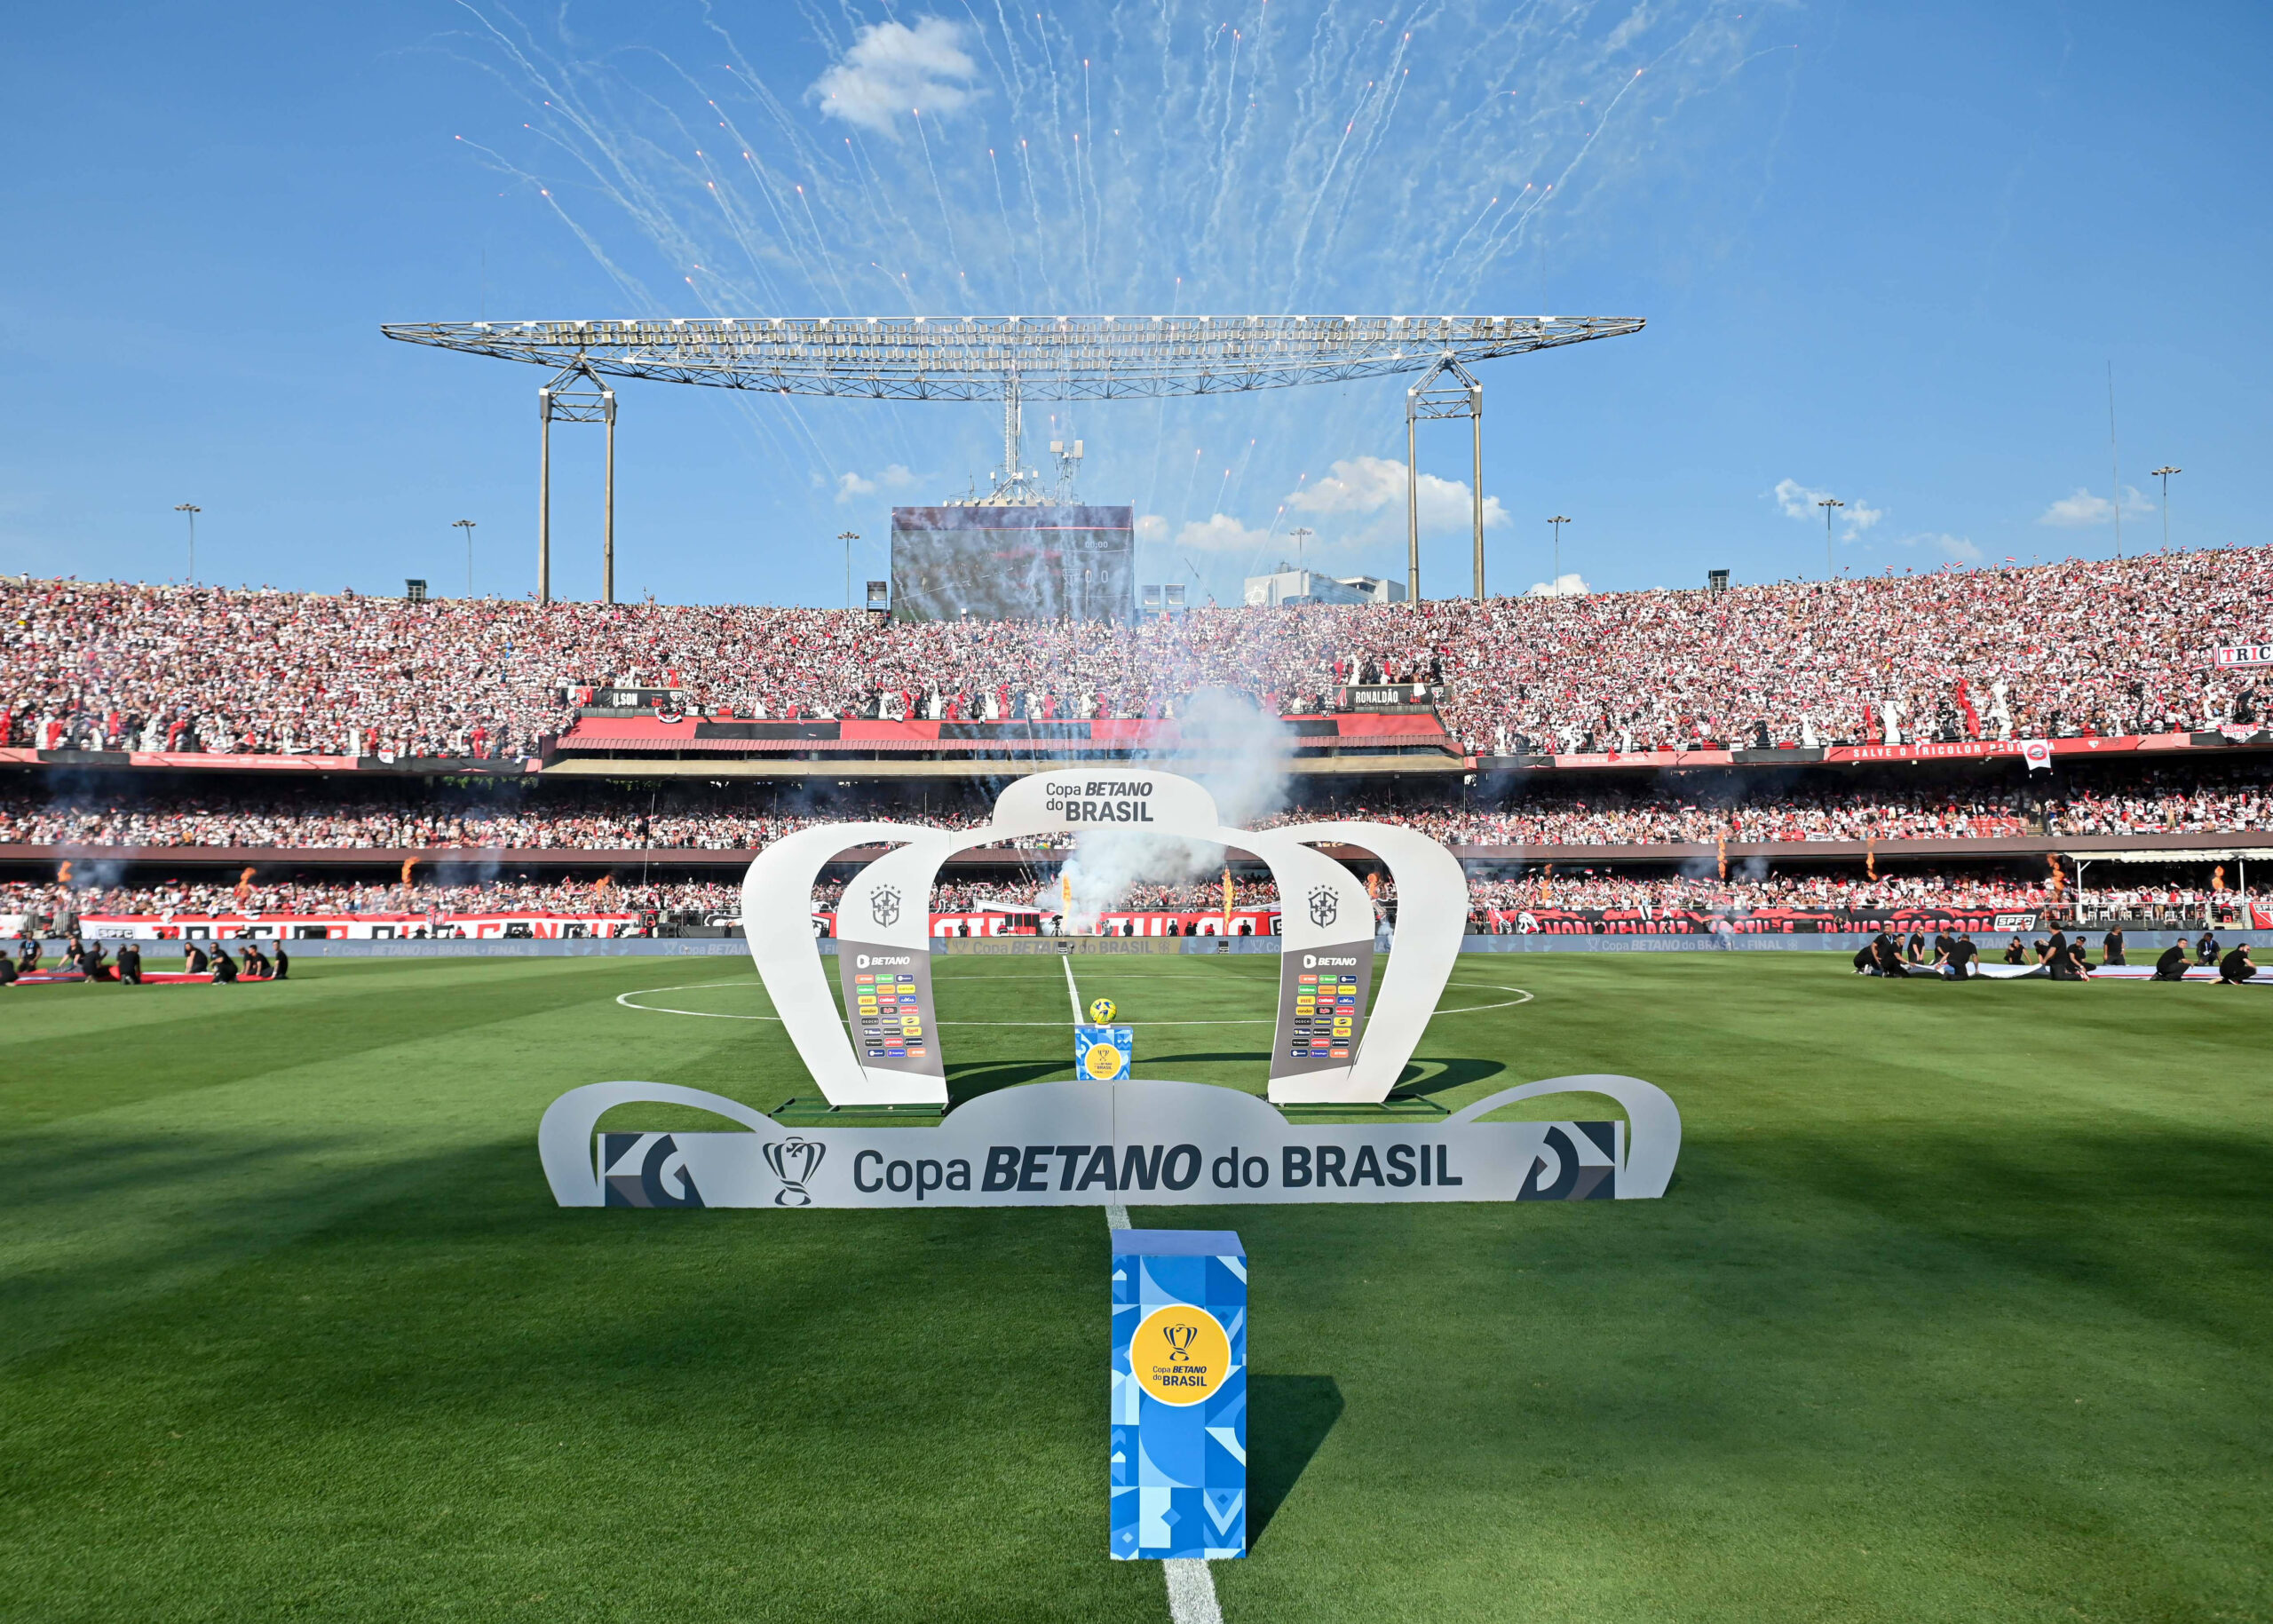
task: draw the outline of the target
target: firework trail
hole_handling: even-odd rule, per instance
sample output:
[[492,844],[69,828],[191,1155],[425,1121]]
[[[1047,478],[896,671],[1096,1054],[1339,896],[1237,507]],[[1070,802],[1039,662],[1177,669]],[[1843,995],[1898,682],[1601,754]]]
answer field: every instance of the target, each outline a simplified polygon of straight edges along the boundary
[[[1395,0],[1381,12],[1337,12],[1327,0],[1122,3],[959,0],[939,15],[868,10],[864,0],[801,0],[784,18],[797,33],[752,55],[709,0],[666,0],[643,15],[640,43],[586,38],[485,0],[458,0],[468,23],[448,44],[479,74],[479,99],[463,123],[469,154],[528,191],[629,313],[670,315],[678,298],[720,315],[909,313],[1457,313],[1505,311],[1522,256],[1551,240],[1558,277],[1583,289],[1588,268],[1661,250],[1665,181],[1691,174],[1750,111],[1755,60],[1779,13],[1725,0],[1668,0],[1604,10],[1589,0]],[[1115,405],[1089,418],[1084,493],[1160,495],[1168,445],[1245,444],[1216,501],[1263,519],[1319,458],[1403,457],[1397,384],[1306,390],[1298,409],[1274,396],[1156,400],[1147,416]],[[741,403],[782,461],[776,489],[836,501],[840,471],[877,469],[883,444],[929,484],[951,487],[993,462],[994,415],[934,406],[809,402],[756,394]],[[1303,508],[1318,562],[1344,571],[1402,551],[1402,517],[1352,500],[1346,511]],[[1201,522],[1195,459],[1175,522]]]

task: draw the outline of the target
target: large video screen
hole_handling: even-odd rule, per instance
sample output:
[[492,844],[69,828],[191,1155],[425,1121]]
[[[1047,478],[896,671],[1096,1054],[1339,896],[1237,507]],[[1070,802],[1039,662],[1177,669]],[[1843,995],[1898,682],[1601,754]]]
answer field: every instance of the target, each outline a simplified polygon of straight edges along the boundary
[[914,621],[962,618],[1129,621],[1135,614],[1133,508],[1126,506],[969,506],[894,508],[891,543],[894,619]]

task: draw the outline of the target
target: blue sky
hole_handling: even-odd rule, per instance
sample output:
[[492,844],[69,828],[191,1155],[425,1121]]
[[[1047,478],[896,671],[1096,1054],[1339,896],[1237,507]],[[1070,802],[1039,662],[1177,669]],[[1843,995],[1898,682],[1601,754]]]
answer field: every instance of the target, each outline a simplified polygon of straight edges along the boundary
[[[1485,368],[1492,584],[1518,590],[1549,575],[1548,515],[1568,514],[1562,566],[1601,589],[1822,574],[1821,494],[1844,498],[1838,566],[1867,571],[2113,551],[2107,372],[2113,363],[2126,551],[2160,542],[2156,466],[2171,462],[2173,540],[2223,546],[2262,540],[2253,492],[2267,411],[2267,12],[2253,7],[1652,4],[1332,10],[1291,1],[1054,9],[1032,23],[986,6],[875,12],[663,1],[542,12],[441,5],[23,8],[0,23],[10,253],[0,263],[0,569],[161,580],[186,571],[182,502],[199,503],[202,579],[394,592],[406,574],[465,590],[460,518],[478,520],[474,590],[520,595],[534,583],[536,370],[384,342],[379,322],[476,317],[1065,309],[1551,312],[1645,315],[1645,333]],[[855,574],[879,574],[891,503],[944,499],[992,465],[992,408],[777,400],[637,383],[622,390],[618,591],[675,600],[841,601],[843,529],[864,534]],[[1090,447],[1081,495],[1145,514],[1144,578],[1185,578],[1227,598],[1303,524],[1315,560],[1341,570],[1402,573],[1400,386],[1389,381],[1184,405],[1097,404],[1071,424]],[[598,590],[598,431],[565,430],[556,446],[556,590]],[[1465,589],[1464,489],[1442,484],[1423,566],[1430,595]],[[1465,479],[1464,432],[1423,440],[1425,473]],[[799,183],[822,205],[798,224]]]

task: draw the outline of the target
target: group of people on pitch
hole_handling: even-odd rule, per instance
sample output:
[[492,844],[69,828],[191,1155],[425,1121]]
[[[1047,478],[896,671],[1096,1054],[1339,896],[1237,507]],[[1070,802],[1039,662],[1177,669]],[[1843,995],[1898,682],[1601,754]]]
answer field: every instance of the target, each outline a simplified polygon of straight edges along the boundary
[[1958,980],[1974,975],[1980,951],[1968,932],[1938,932],[1929,944],[1922,932],[1913,932],[1905,942],[1883,930],[1853,956],[1855,972],[1860,975],[1898,978],[1929,976]]
[[[1967,932],[1939,932],[1929,944],[1922,932],[1912,932],[1906,943],[1884,931],[1853,955],[1856,974],[1904,978],[1921,975],[1957,980],[1975,976],[1979,950]],[[2034,960],[2055,980],[2088,980],[2093,973],[2087,940],[2080,933],[2071,939],[2056,930],[2049,938],[2034,943]],[[2196,947],[2200,966],[2218,969],[2218,985],[2241,985],[2258,974],[2245,941],[2222,954],[2215,937],[2206,931]],[[2168,947],[2158,959],[2152,978],[2158,981],[2181,981],[2189,967],[2187,947],[2182,942]],[[2103,939],[2102,968],[2126,966],[2128,961],[2120,928],[2110,931]],[[2029,950],[2016,934],[2002,955],[2007,965],[2026,965],[2030,961]]]
[[[242,964],[217,941],[209,953],[198,941],[186,944],[184,971],[192,975],[210,973],[216,984],[233,984],[240,980],[281,980],[289,976],[289,956],[280,941],[272,955],[264,954],[257,943],[248,939],[241,945]],[[57,965],[76,972],[89,981],[138,986],[145,983],[139,947],[131,939],[121,944],[113,961],[102,941],[86,942],[74,934]],[[0,986],[7,986],[39,970],[44,948],[39,938],[26,937],[13,958],[0,953]]]

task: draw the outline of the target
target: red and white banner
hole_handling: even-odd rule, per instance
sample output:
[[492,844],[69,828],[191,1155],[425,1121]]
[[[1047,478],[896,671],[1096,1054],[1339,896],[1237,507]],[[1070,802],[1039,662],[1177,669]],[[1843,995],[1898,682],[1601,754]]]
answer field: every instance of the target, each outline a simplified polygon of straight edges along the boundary
[[2273,644],[2264,645],[2222,646],[2214,650],[2214,663],[2217,669],[2247,669],[2273,667]]

